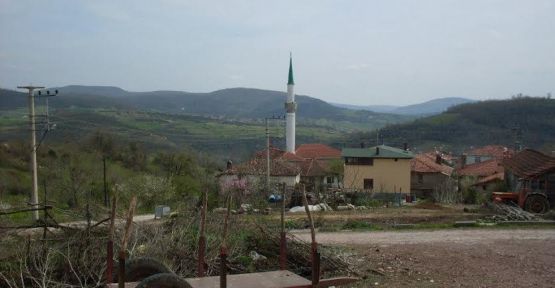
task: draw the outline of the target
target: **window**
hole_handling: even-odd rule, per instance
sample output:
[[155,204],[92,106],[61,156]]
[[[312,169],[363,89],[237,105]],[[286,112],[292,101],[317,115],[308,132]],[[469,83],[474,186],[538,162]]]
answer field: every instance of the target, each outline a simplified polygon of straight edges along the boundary
[[364,189],[367,190],[372,190],[373,188],[373,179],[364,179]]
[[326,178],[326,183],[329,184],[333,184],[334,182],[334,181],[333,177],[329,176],[327,177]]
[[368,165],[372,166],[373,164],[373,160],[372,158],[362,157],[346,157],[345,160],[345,165]]
[[423,175],[422,174],[418,174],[418,183],[422,184],[424,182],[423,179]]

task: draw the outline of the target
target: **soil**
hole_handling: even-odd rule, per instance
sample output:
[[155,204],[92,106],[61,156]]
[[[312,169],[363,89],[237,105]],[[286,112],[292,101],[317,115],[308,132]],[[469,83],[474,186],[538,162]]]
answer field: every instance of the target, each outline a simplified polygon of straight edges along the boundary
[[[353,250],[355,256],[351,258],[364,280],[353,287],[517,287],[555,287],[555,229],[464,229],[458,230],[388,232],[359,232],[317,233],[318,243],[346,246],[348,250]],[[306,240],[308,235],[303,232],[296,235]]]
[[[471,207],[473,211],[477,208],[473,206],[440,206],[431,202],[430,205],[425,204],[425,208],[412,207],[394,208],[371,208],[366,210],[322,212],[313,212],[314,221],[325,221],[331,223],[337,222],[342,223],[349,220],[359,220],[371,223],[394,223],[401,224],[432,223],[452,223],[456,221],[471,220],[475,220],[491,214],[491,212],[484,213],[484,210],[479,213],[472,213],[464,212],[464,208]],[[287,213],[286,218],[290,220],[306,219],[306,213]],[[275,212],[274,218],[279,220],[279,214]]]

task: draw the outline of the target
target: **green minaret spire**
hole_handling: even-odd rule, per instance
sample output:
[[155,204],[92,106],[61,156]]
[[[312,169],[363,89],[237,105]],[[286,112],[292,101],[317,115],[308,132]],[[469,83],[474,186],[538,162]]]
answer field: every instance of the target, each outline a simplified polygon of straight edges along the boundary
[[286,84],[291,85],[292,85],[296,84],[294,82],[293,71],[292,60],[292,56],[290,53],[290,62],[288,78],[288,83]]

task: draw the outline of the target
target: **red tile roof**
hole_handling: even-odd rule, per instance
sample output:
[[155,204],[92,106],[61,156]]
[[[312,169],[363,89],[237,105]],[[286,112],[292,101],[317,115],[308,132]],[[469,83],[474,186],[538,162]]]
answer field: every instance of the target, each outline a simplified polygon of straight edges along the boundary
[[424,153],[426,154],[419,154],[414,157],[411,161],[411,171],[421,173],[441,173],[449,176],[453,173],[453,168],[449,166],[444,164],[440,164],[436,163],[436,154]]
[[516,154],[511,158],[503,161],[503,165],[514,174],[519,177],[526,178],[532,178],[543,174],[551,171],[555,171],[555,158],[547,155],[535,150],[529,149],[524,149],[524,150]]
[[436,155],[440,155],[444,161],[450,162],[456,159],[456,157],[450,154],[444,153],[440,151],[433,151],[431,152],[424,153],[421,155],[424,155],[432,159],[435,159]]
[[[329,165],[328,160],[336,158],[341,159],[341,151],[323,144],[302,144],[297,148],[296,153],[290,153],[272,146],[270,147],[271,169],[271,175],[276,176],[283,176],[296,175],[300,173],[304,176],[324,176],[329,174]],[[267,150],[265,149],[255,153],[253,158],[247,162],[238,165],[232,169],[224,171],[222,174],[234,174],[239,173],[253,175],[264,174],[267,168],[266,165]]]
[[299,165],[301,169],[301,176],[311,177],[318,176],[326,176],[332,174],[330,167],[329,161],[324,160],[308,159],[303,162],[299,164]]
[[312,144],[303,144],[298,147],[295,152],[295,155],[307,159],[311,159],[334,158],[341,158],[341,151],[339,150],[323,144],[314,143]]
[[483,178],[481,179],[473,185],[476,186],[484,185],[485,184],[496,181],[503,181],[504,179],[504,174],[503,172],[499,172],[499,173],[494,174]]
[[490,156],[496,159],[500,160],[511,157],[514,153],[514,151],[504,146],[498,145],[489,145],[487,146],[481,147],[473,149],[470,150],[465,153],[466,155],[481,156]]
[[504,172],[503,166],[501,166],[501,162],[496,159],[492,159],[487,161],[467,165],[461,168],[456,171],[459,176],[471,176],[484,177],[492,175],[497,173]]
[[[286,154],[286,152],[278,148],[271,146],[270,147],[270,155],[271,159],[275,159],[280,158],[282,157],[285,152]],[[255,152],[253,159],[254,158],[265,158],[267,154],[267,149],[266,149]]]

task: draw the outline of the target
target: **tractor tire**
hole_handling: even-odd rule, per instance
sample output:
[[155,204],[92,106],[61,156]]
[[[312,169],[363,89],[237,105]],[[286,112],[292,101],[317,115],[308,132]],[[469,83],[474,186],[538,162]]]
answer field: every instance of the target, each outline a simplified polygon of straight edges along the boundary
[[191,288],[191,286],[182,278],[172,273],[163,273],[159,274],[153,275],[141,281],[136,288]]
[[156,274],[165,273],[173,273],[166,265],[152,258],[134,258],[126,262],[125,269],[125,282],[133,282],[140,281],[148,277]]
[[531,195],[527,197],[525,204],[525,210],[532,213],[541,214],[546,213],[549,209],[549,204],[546,197],[545,197],[541,195]]

